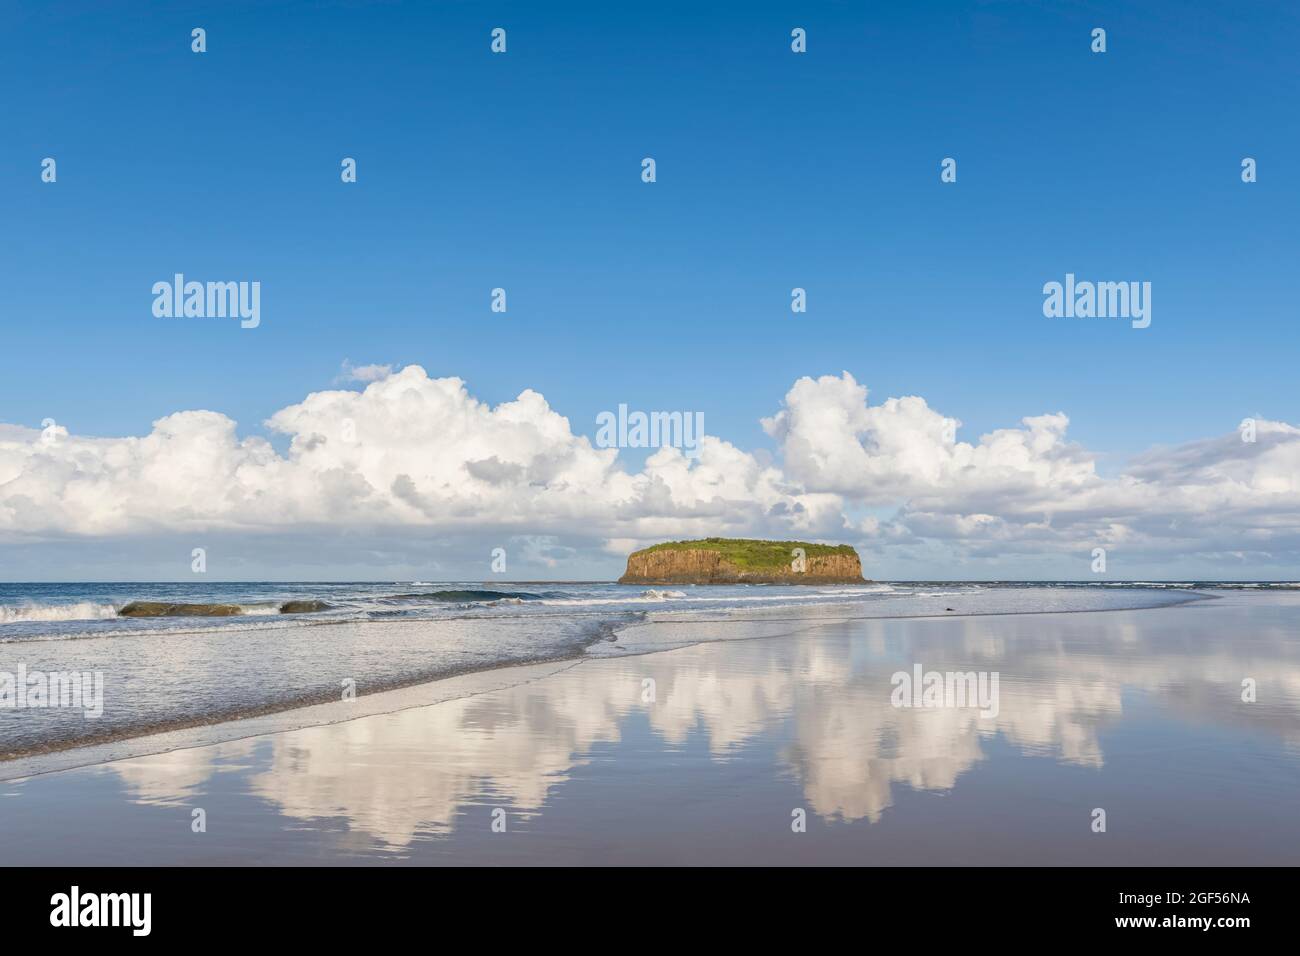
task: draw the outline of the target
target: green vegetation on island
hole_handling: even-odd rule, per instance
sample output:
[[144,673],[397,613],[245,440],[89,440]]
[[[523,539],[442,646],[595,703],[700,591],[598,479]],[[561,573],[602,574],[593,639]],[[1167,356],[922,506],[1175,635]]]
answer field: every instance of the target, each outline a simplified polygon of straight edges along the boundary
[[855,549],[848,545],[828,545],[797,541],[775,541],[755,539],[734,539],[713,537],[703,539],[660,543],[641,550],[635,554],[645,554],[661,551],[704,550],[715,551],[727,562],[743,570],[754,571],[772,570],[783,571],[790,567],[795,549],[803,549],[806,557],[816,557],[834,555],[857,556]]
[[850,545],[830,545],[799,541],[776,541],[753,539],[706,538],[697,540],[663,542],[630,554],[622,583],[792,583],[862,583],[861,564],[856,552]]

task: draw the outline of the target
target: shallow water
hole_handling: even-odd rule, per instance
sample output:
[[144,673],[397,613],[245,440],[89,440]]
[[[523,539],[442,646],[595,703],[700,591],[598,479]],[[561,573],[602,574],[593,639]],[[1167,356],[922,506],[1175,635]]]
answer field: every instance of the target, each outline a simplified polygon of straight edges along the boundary
[[[1300,595],[1219,592],[1218,599],[1150,610],[914,619],[853,619],[819,608],[698,626],[727,632],[668,652],[584,659],[523,683],[425,707],[0,783],[0,841],[7,863],[449,863],[1300,864],[1300,822],[1294,812],[1300,774]],[[998,707],[896,707],[893,676],[918,664],[925,670],[998,673]],[[638,627],[643,648],[672,644],[684,624],[646,622]],[[1255,680],[1257,701],[1242,701],[1242,681]],[[1106,811],[1106,832],[1092,831],[1097,808]],[[207,832],[193,832],[194,811],[203,810]],[[791,830],[799,810],[806,817],[806,833]]]

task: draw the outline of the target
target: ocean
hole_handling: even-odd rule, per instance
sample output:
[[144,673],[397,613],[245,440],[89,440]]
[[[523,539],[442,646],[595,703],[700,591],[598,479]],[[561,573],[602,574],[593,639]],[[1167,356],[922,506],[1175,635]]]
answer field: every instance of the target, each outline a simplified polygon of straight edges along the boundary
[[[1204,599],[1215,589],[1294,589],[1298,585],[1270,582],[900,582],[842,586],[693,586],[656,588],[605,583],[412,582],[267,583],[0,584],[0,761],[178,729],[204,726],[524,663],[629,655],[729,638],[739,631],[726,625],[745,622],[777,628],[784,620],[815,621],[1112,610],[1162,606]],[[89,708],[14,700],[19,674],[31,683],[48,674],[74,674],[102,680],[102,700],[93,716]],[[133,618],[118,615],[132,601],[239,606],[236,616]],[[315,613],[283,614],[279,609],[287,601],[322,601],[326,608]]]

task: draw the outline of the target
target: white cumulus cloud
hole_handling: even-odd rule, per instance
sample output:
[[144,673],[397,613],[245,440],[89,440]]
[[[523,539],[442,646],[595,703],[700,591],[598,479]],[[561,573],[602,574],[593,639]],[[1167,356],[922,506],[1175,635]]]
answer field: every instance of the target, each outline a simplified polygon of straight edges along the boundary
[[920,560],[1066,553],[1097,546],[1125,548],[1173,562],[1192,554],[1209,561],[1284,565],[1300,552],[1300,428],[1260,418],[1251,443],[1236,432],[1140,455],[1114,478],[1098,474],[1096,455],[1067,438],[1069,419],[1060,411],[1034,414],[971,441],[956,439],[960,422],[913,395],[870,404],[867,389],[849,374],[798,379],[777,411],[761,421],[777,450],[746,451],[716,436],[704,435],[696,458],[662,447],[631,471],[615,449],[598,448],[533,389],[493,407],[476,399],[459,378],[430,378],[422,367],[344,366],[363,390],[323,390],[274,413],[264,424],[287,440],[286,451],[262,437],[240,437],[235,421],[214,411],[178,411],[157,420],[148,435],[108,438],[78,436],[56,425],[42,430],[0,424],[0,538],[9,541],[113,539],[190,532],[400,535],[438,533],[512,534],[545,544],[546,567],[573,545],[604,561],[645,541],[669,537],[763,535],[851,541],[881,560],[891,551]]

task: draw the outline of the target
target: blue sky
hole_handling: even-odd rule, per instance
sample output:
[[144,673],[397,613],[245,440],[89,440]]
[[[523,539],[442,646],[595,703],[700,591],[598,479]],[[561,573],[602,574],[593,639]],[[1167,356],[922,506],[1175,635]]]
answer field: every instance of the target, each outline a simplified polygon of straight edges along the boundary
[[[962,440],[1050,411],[1070,415],[1070,433],[1112,470],[1143,449],[1231,432],[1244,415],[1295,419],[1296,251],[1300,19],[1288,5],[945,3],[910,4],[102,3],[10,6],[0,50],[8,90],[0,149],[3,255],[0,421],[36,427],[49,416],[81,435],[146,434],[153,420],[182,408],[220,411],[254,434],[271,413],[331,384],[343,362],[423,365],[432,376],[456,375],[492,404],[532,387],[589,436],[600,410],[631,407],[704,411],[707,430],[750,450],[771,444],[759,425],[799,376],[851,372],[876,400],[913,393],[963,422]],[[191,278],[261,281],[262,326],[154,318],[150,285],[179,271]],[[1044,318],[1041,286],[1066,275],[1153,283],[1153,324]],[[507,28],[508,54],[489,53],[489,30]],[[790,313],[791,287],[808,289],[808,313]],[[489,291],[507,289],[509,314],[489,312]],[[790,29],[808,30],[808,54],[790,53]],[[342,157],[357,158],[359,182],[339,182]],[[958,160],[958,183],[940,184],[939,161]],[[1242,157],[1258,159],[1259,182],[1241,183]],[[44,156],[58,159],[58,183],[39,181]],[[208,53],[190,52],[192,27],[207,29]],[[642,157],[656,158],[658,182],[640,182]],[[1108,52],[1092,54],[1089,32],[1106,28]]]

